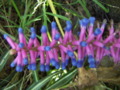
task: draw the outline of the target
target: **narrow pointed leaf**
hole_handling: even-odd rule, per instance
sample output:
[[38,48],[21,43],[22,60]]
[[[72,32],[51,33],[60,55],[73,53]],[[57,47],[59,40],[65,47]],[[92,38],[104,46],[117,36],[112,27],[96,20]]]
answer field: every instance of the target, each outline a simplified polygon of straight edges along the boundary
[[48,83],[51,78],[55,75],[59,73],[60,72],[56,72],[42,79],[37,82],[33,83],[27,90],[41,90],[42,87],[47,83]]

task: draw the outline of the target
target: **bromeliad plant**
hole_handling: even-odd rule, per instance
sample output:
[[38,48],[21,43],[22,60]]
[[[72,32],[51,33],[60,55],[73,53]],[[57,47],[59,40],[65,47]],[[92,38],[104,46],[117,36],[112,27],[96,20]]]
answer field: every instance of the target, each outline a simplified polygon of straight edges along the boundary
[[63,70],[66,69],[67,65],[69,64],[69,60],[71,60],[72,66],[75,66],[79,68],[83,67],[84,62],[86,57],[88,58],[89,67],[92,68],[96,68],[96,65],[98,65],[102,58],[107,55],[113,57],[115,63],[117,63],[119,62],[120,52],[120,39],[115,37],[116,34],[120,34],[120,32],[114,30],[113,24],[111,24],[109,31],[109,36],[108,34],[107,38],[103,38],[103,33],[105,29],[106,23],[106,21],[103,21],[102,26],[98,25],[96,29],[94,30],[95,17],[90,17],[89,19],[85,18],[79,21],[80,25],[80,31],[78,37],[74,36],[72,32],[72,25],[70,21],[66,21],[65,34],[62,38],[58,30],[55,22],[52,22],[51,25],[52,31],[51,29],[52,35],[52,41],[50,41],[47,35],[47,31],[46,26],[42,26],[41,30],[40,28],[42,38],[41,43],[39,41],[36,36],[36,31],[34,27],[32,27],[30,28],[31,34],[29,41],[27,42],[22,28],[18,28],[19,42],[19,43],[14,42],[8,35],[4,34],[4,37],[7,41],[11,47],[12,49],[10,50],[11,54],[15,54],[16,56],[15,60],[11,63],[10,67],[15,67],[16,65],[16,71],[18,72],[22,72],[25,65],[27,65],[28,69],[31,70],[36,70],[36,63],[37,65],[36,59],[39,58],[40,58],[40,71],[44,72],[45,71],[49,71],[50,69],[50,65],[54,66],[57,70],[58,69],[61,67]]

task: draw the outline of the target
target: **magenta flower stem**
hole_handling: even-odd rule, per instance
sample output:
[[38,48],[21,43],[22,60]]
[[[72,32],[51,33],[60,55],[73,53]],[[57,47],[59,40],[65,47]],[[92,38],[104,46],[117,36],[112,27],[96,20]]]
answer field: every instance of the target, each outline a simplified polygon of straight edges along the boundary
[[88,30],[88,37],[90,37],[93,33],[93,24],[90,24]]
[[63,43],[66,43],[69,39],[69,33],[67,32],[65,32],[64,39],[63,38]]
[[56,49],[53,49],[54,56],[56,61],[58,62],[58,53]]
[[30,50],[30,57],[31,61],[30,62],[31,64],[36,63],[36,61],[34,51]]
[[65,52],[67,52],[68,49],[62,45],[59,45],[60,49],[61,49]]
[[52,50],[50,50],[49,52],[48,50],[48,54],[50,58],[50,59],[54,59],[54,56]]
[[22,59],[22,56],[21,51],[18,51],[18,54],[17,65],[22,65],[22,61],[21,63]]
[[93,44],[99,47],[102,47],[103,49],[104,45],[104,44],[98,41],[94,41]]
[[40,51],[40,64],[44,64],[45,62],[44,56],[44,52],[42,51]]
[[108,43],[110,41],[114,38],[114,34],[110,35],[104,40],[104,43]]
[[81,41],[83,41],[85,36],[86,28],[87,27],[82,26],[81,29],[81,31],[79,39]]
[[47,51],[46,54],[46,65],[49,65],[50,63],[50,59]]
[[90,47],[88,46],[86,46],[86,50],[88,57],[90,55],[95,56],[90,52],[92,51]]
[[21,50],[23,59],[26,58],[27,58],[27,52],[23,49]]
[[82,47],[80,46],[78,46],[78,58],[79,60],[83,60],[83,58]]
[[100,40],[102,37],[102,35],[104,31],[106,25],[106,21],[105,23],[104,21],[100,29],[101,31],[101,33],[102,34],[98,35],[97,40]]
[[56,46],[54,45],[58,42],[56,40],[52,40],[51,44],[50,42],[50,47]]
[[72,42],[73,38],[72,32],[71,29],[68,33],[69,37],[68,35],[69,39],[69,42]]
[[43,45],[47,45],[48,40],[47,35],[46,33],[42,33],[42,43]]
[[24,37],[23,33],[19,33],[19,39],[20,43],[24,43]]
[[40,46],[40,44],[37,38],[35,38],[34,43],[35,48],[36,47]]
[[28,42],[28,48],[31,48],[33,44],[34,40],[30,38]]

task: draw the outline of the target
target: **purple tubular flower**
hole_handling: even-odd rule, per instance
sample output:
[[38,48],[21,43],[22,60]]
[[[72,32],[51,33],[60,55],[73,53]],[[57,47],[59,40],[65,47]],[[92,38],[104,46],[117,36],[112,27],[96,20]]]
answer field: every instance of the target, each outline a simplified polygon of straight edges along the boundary
[[72,66],[77,66],[77,62],[75,58],[72,58],[71,60]]
[[77,67],[79,68],[83,67],[83,60],[78,60],[77,63]]
[[90,21],[86,18],[83,19],[79,21],[81,27],[86,27],[89,22]]
[[22,62],[22,56],[21,51],[18,51],[18,56],[16,69],[17,72],[22,72],[23,71]]
[[100,34],[101,34],[101,30],[98,28],[96,28],[94,32],[95,37],[96,36]]
[[79,22],[81,27],[81,31],[79,32],[81,32],[79,38],[80,42],[81,41],[85,38],[86,27],[89,21],[89,20],[85,18],[85,19],[80,20]]
[[38,49],[40,51],[50,51],[51,49],[51,47],[49,46],[39,46]]
[[4,37],[12,48],[15,49],[16,47],[15,42],[6,34],[4,34]]
[[104,43],[108,43],[110,41],[114,38],[114,34],[113,34],[109,36],[104,40]]
[[10,65],[11,67],[15,67],[17,63],[18,57],[19,56],[17,56]]
[[73,57],[74,55],[74,53],[73,52],[69,50],[65,47],[63,45],[59,45],[59,46],[69,57]]
[[47,73],[50,69],[50,59],[48,53],[46,53],[46,63],[45,70]]
[[43,64],[40,65],[40,70],[41,72],[45,72],[45,65]]
[[106,46],[104,44],[98,41],[94,41],[93,44],[99,47],[105,48],[104,47]]
[[40,44],[37,38],[35,38],[34,43],[35,48],[36,47],[40,46]]
[[45,62],[44,56],[44,52],[42,51],[38,52],[40,53],[40,64],[44,64]]
[[106,20],[104,20],[102,25],[100,29],[101,30],[101,34],[98,35],[97,40],[100,40],[102,37],[102,35],[104,31],[106,24]]
[[67,25],[65,28],[66,33],[67,32],[71,31],[72,27],[72,25],[70,21],[66,21],[66,25]]
[[54,39],[56,33],[58,33],[57,26],[56,27],[56,22],[53,21],[51,24],[52,34],[52,39]]
[[41,28],[41,33],[46,33],[47,31],[46,25],[45,27],[44,24]]
[[59,32],[58,34],[56,34],[54,38],[55,40],[59,40],[60,36]]
[[89,38],[91,36],[93,32],[93,28],[95,20],[95,18],[94,17],[90,17],[89,20],[90,26],[89,24],[88,33]]
[[87,42],[83,41],[81,43],[80,41],[80,46],[85,47],[87,46]]
[[51,24],[51,28],[57,30],[56,22],[53,21]]
[[57,42],[56,40],[52,40],[51,44],[50,42],[50,47],[54,47]]
[[47,45],[47,43],[49,43],[48,37],[47,34],[47,30],[46,26],[42,26],[41,30],[42,38],[42,45]]
[[88,56],[89,67],[92,68],[96,68],[96,63],[94,57],[91,55]]
[[19,43],[18,47],[19,45],[19,48],[23,48],[24,46],[24,44],[23,43]]
[[58,65],[57,64],[57,62],[52,51],[48,51],[48,54],[50,58],[50,63],[54,66]]
[[23,60],[23,64],[26,65],[28,64],[27,52],[23,49],[21,51]]
[[15,67],[16,65],[17,64],[13,61],[10,65],[10,67]]
[[34,27],[31,27],[30,30],[32,33],[36,33],[36,31]]
[[53,49],[53,53],[56,61],[59,62],[58,59],[58,53],[57,49]]
[[36,34],[35,33],[31,33],[31,34],[30,38],[33,39],[37,38],[36,37]]
[[30,60],[31,58],[30,65],[31,65],[30,68],[32,70],[36,70],[36,60],[35,55],[35,51],[30,50]]
[[95,21],[95,17],[90,17],[89,20],[90,24],[92,24],[93,25]]
[[44,53],[43,51],[40,51],[40,71],[44,72],[45,70],[45,64],[44,66],[45,62]]
[[24,36],[22,28],[18,28],[19,37],[19,41],[20,43],[24,43]]

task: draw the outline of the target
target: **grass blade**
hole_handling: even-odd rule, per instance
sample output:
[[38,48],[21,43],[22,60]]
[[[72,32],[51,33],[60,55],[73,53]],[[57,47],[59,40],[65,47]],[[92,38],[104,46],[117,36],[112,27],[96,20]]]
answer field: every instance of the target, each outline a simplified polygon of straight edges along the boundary
[[86,13],[89,18],[91,15],[87,7],[86,6],[86,2],[83,0],[78,0],[79,4],[82,6]]
[[[2,54],[1,58],[3,59],[0,60],[0,70],[1,72],[6,63],[8,59],[9,58],[10,58],[9,50],[8,52],[7,50],[4,56]],[[3,56],[4,57],[2,57],[2,56]]]
[[94,4],[95,3],[100,7],[107,13],[109,12],[109,9],[104,7],[98,0],[93,0]]
[[61,15],[55,14],[48,12],[45,13],[52,16],[55,16],[61,19],[66,20],[70,20],[70,19],[66,17]]
[[[48,0],[48,3],[50,7],[53,14],[57,14],[56,10],[53,4],[53,1],[52,0]],[[62,35],[63,37],[64,35],[64,33],[61,25],[58,18],[56,17],[54,17],[57,23],[59,29]]]
[[15,0],[11,0],[11,2],[17,13],[20,19],[21,19],[21,16],[19,11],[14,1]]

